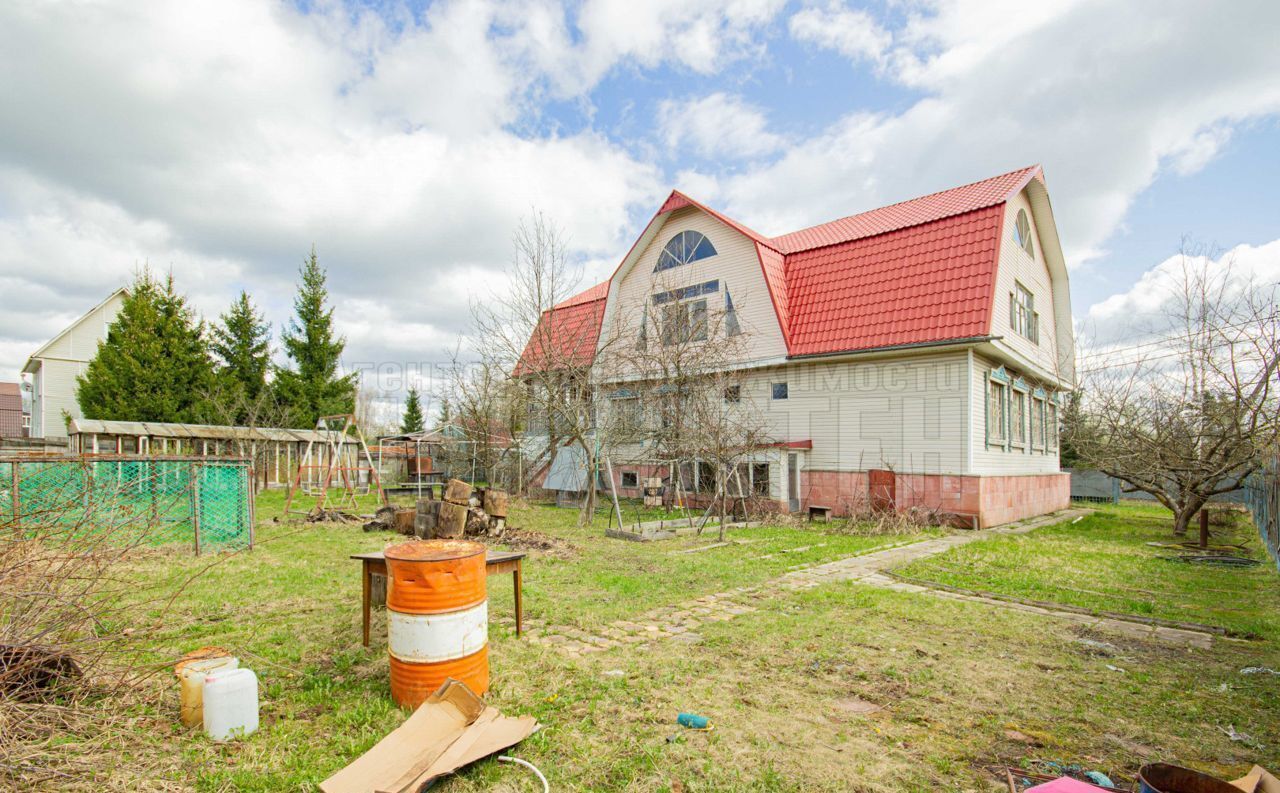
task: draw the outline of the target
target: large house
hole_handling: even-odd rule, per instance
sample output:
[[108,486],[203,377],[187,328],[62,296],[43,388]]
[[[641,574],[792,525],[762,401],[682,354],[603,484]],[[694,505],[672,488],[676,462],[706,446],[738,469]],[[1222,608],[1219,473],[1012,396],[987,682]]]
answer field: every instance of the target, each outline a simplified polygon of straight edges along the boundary
[[[557,331],[540,337],[589,348],[621,335],[661,344],[682,330],[663,325],[716,311],[732,317],[718,332],[747,336],[746,352],[729,367],[740,376],[740,393],[763,407],[774,441],[752,454],[751,487],[780,510],[793,511],[821,505],[845,514],[873,502],[936,509],[985,527],[1061,509],[1069,502],[1069,476],[1059,468],[1058,411],[1075,378],[1068,276],[1041,167],[1032,167],[775,237],[767,237],[677,191],[670,194],[609,280],[553,307],[542,320]],[[613,476],[620,493],[634,496],[651,470],[619,463]],[[625,389],[598,388],[601,400],[628,396]],[[533,340],[525,358],[537,358]]]
[[31,391],[30,436],[37,438],[67,438],[67,421],[83,417],[77,399],[77,377],[84,373],[90,360],[96,355],[99,342],[106,339],[107,330],[120,310],[128,289],[121,287],[34,352],[26,362],[22,372],[31,376]]

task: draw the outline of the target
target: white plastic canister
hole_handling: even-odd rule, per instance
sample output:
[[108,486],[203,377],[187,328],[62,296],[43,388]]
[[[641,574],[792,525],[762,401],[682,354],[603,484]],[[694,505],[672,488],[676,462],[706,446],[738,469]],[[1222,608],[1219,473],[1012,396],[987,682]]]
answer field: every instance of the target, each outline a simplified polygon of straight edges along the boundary
[[238,668],[213,672],[206,677],[203,690],[203,725],[206,733],[215,741],[224,741],[253,734],[259,727],[258,688],[256,675],[249,669]]
[[180,665],[177,674],[180,685],[180,720],[184,727],[192,727],[202,722],[203,698],[203,690],[205,679],[211,673],[225,669],[233,669],[238,667],[238,659],[230,656],[186,661]]

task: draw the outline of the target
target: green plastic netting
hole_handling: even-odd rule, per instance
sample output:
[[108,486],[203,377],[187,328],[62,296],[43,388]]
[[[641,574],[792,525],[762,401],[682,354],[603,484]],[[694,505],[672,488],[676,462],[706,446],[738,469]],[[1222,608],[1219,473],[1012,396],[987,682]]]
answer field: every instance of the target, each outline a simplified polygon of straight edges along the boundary
[[92,539],[122,545],[150,545],[187,544],[195,550],[232,550],[252,546],[252,493],[251,470],[248,460],[213,458],[121,458],[0,459],[0,527],[11,526],[33,533],[43,530],[74,531]]

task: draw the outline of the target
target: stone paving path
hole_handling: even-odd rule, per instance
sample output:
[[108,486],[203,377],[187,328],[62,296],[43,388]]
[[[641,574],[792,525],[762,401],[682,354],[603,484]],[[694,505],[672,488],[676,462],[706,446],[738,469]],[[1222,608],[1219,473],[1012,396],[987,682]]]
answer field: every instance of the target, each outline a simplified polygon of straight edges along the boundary
[[615,621],[594,634],[569,626],[550,626],[539,620],[526,620],[526,635],[531,642],[552,646],[574,658],[628,645],[642,650],[659,641],[694,643],[702,641],[697,629],[707,623],[730,620],[758,609],[761,603],[789,592],[809,589],[829,582],[849,580],[895,590],[976,602],[1066,620],[1095,629],[1114,632],[1132,638],[1152,640],[1184,646],[1211,647],[1213,635],[1196,631],[1154,626],[1132,621],[1095,616],[940,590],[900,581],[883,572],[973,542],[995,536],[1022,534],[1086,514],[1091,510],[1076,509],[1004,526],[975,531],[953,533],[941,537],[893,546],[859,555],[795,570],[756,586],[743,587],[700,597],[681,604],[657,608],[628,620]]

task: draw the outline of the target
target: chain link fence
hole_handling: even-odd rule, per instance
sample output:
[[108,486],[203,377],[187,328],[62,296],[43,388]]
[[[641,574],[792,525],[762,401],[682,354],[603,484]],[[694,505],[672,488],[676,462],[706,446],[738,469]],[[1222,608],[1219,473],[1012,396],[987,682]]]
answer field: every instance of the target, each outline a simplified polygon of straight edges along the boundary
[[234,550],[253,547],[252,463],[242,458],[95,456],[71,458],[0,457],[0,525],[31,532],[49,529],[78,532],[88,541],[135,545],[188,544],[197,554],[205,550]]

